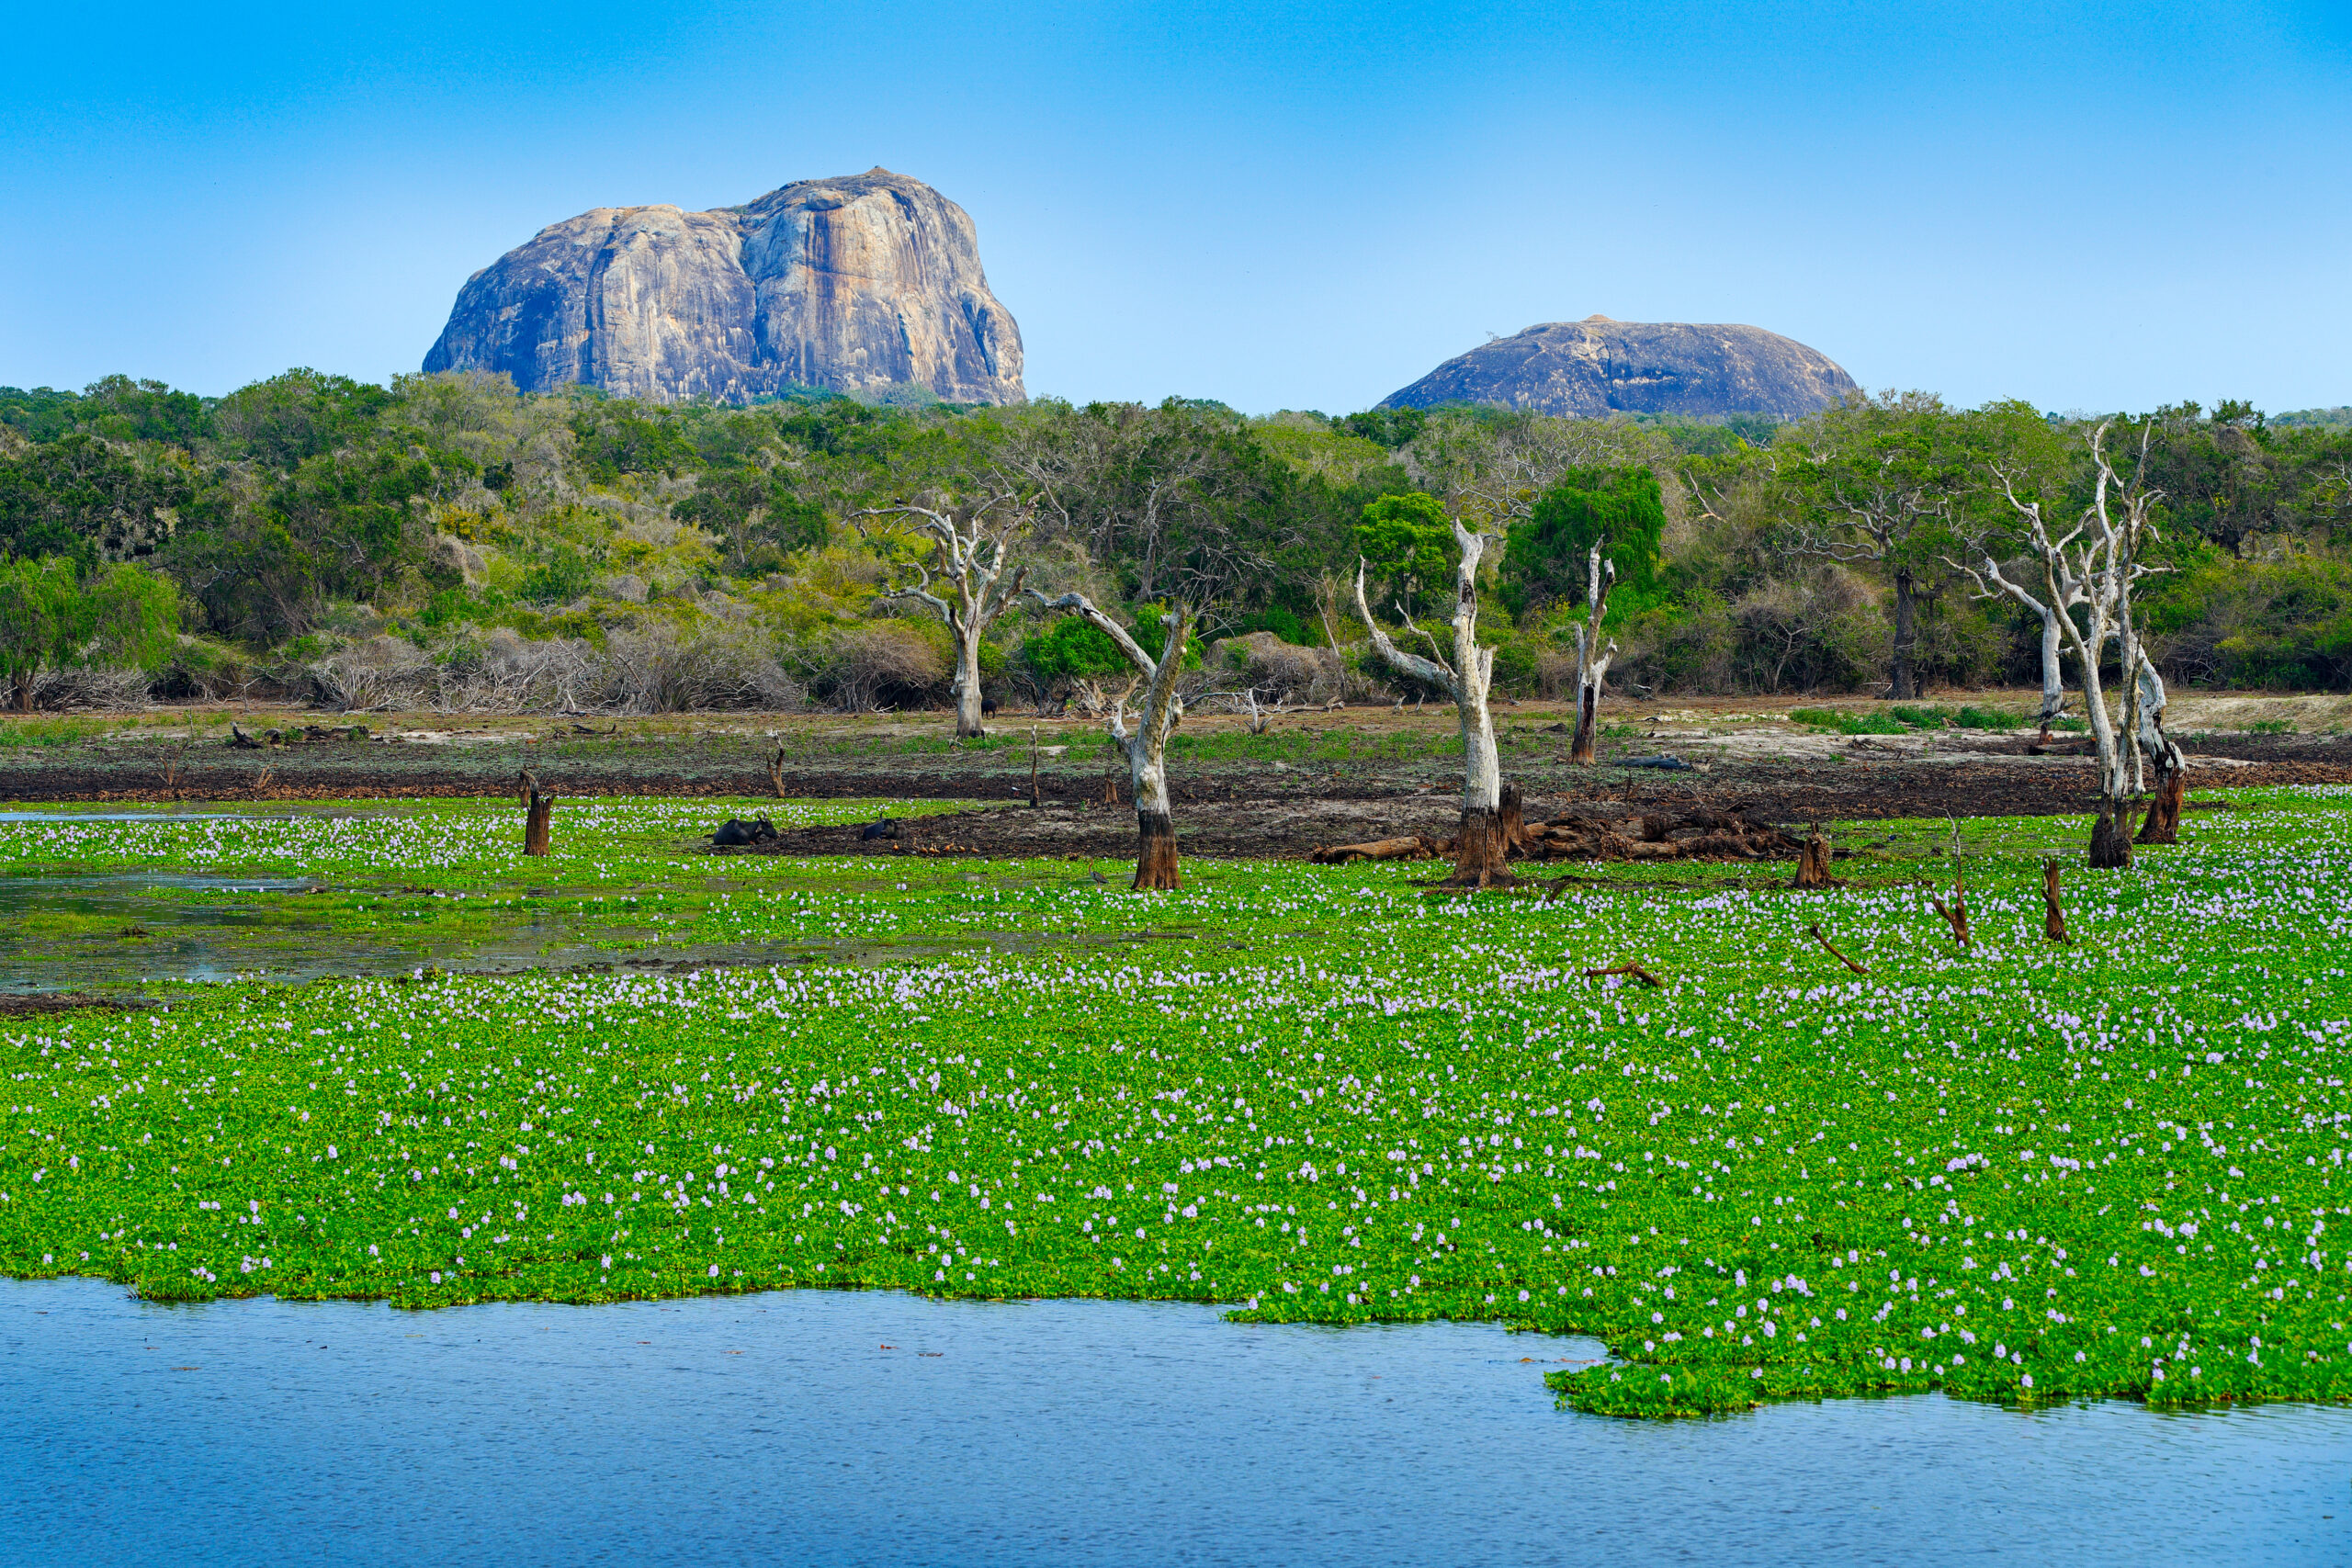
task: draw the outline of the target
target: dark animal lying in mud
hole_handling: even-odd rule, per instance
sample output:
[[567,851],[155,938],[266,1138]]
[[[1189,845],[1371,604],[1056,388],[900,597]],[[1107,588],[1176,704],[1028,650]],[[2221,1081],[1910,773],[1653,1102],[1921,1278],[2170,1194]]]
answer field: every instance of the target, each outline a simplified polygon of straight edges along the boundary
[[895,820],[885,818],[867,825],[860,831],[861,841],[873,841],[882,840],[896,840],[899,836],[899,824]]
[[722,847],[744,847],[775,840],[779,835],[768,818],[763,817],[750,821],[730,818],[711,835],[713,845]]

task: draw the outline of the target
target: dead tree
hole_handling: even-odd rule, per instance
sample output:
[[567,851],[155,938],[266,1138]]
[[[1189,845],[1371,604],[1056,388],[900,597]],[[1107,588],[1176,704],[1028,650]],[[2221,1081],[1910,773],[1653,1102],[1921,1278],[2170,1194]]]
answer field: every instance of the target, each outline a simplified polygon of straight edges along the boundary
[[[2082,668],[2085,705],[2098,763],[2100,796],[2088,857],[2094,869],[2124,869],[2131,863],[2130,800],[2137,768],[2142,697],[2137,675],[2144,657],[2132,615],[2132,587],[2153,569],[2137,558],[2143,544],[2156,537],[2150,513],[2162,493],[2145,483],[2153,424],[2143,430],[2138,460],[2130,478],[2120,474],[2103,446],[2110,425],[2103,423],[2089,439],[2098,476],[2093,500],[2071,527],[2054,536],[2037,502],[2014,502],[2041,567],[2045,604],[2081,606],[2082,620],[2062,611],[2057,621]],[[2107,706],[2099,661],[2109,641],[2116,643],[2129,683],[2122,736]]]
[[767,761],[767,770],[776,798],[783,799],[786,794],[783,773],[784,748],[780,742],[775,752]]
[[1834,886],[1836,881],[1830,873],[1831,854],[1829,842],[1815,823],[1803,846],[1796,874],[1791,886],[1795,889],[1815,890]]
[[914,563],[922,582],[886,592],[879,599],[908,598],[930,607],[947,624],[957,647],[953,689],[957,705],[956,737],[975,738],[984,734],[979,664],[984,634],[1020,595],[1028,568],[1009,564],[1008,554],[1030,520],[1030,507],[1009,487],[998,487],[981,498],[956,505],[907,503],[859,512],[855,517],[900,516],[915,520],[918,529],[930,536],[940,574],[954,590],[954,602],[932,592],[932,571],[921,562]]
[[[2132,612],[2132,585],[2151,570],[2137,558],[2143,544],[2157,537],[2150,513],[2163,494],[2146,483],[2153,423],[2143,429],[2139,457],[2129,478],[2120,474],[2103,446],[2109,425],[2101,424],[2090,439],[2098,477],[2093,501],[2076,532],[2084,540],[2074,555],[2086,588],[2088,627],[2078,627],[2070,616],[2065,627],[2084,666],[2086,704],[2094,731],[2101,774],[2101,799],[2088,859],[2094,868],[2119,869],[2131,865],[2130,797],[2141,777],[2138,739],[2143,702],[2139,673],[2144,657]],[[2106,707],[2098,660],[2110,638],[2116,643],[2127,682],[2123,731],[2120,737]]]
[[2136,841],[2142,844],[2170,844],[2177,842],[2185,787],[2185,757],[2162,725],[2167,698],[2162,679],[2143,646],[2137,686],[2140,728],[2136,739],[2139,750],[2154,760],[2154,770],[2151,799]]
[[2060,863],[2055,858],[2045,858],[2043,864],[2042,886],[2045,909],[2045,937],[2052,943],[2066,943],[2069,940],[2061,901]]
[[[2007,576],[1982,537],[1973,542],[1981,562],[1973,568],[1945,557],[1946,562],[1975,582],[1979,598],[2007,597],[2041,618],[2041,659],[2042,692],[2038,724],[2041,742],[2047,745],[2054,722],[2063,715],[2064,701],[2062,658],[2064,631],[2061,623],[2068,619],[2071,609],[2086,603],[2082,582],[2072,574],[2071,562],[2061,558],[2055,570],[2045,573],[2046,589],[2039,595],[2025,583]],[[2041,516],[2041,502],[2022,499],[2015,489],[2016,475],[1997,468],[1994,472],[2011,508],[2028,524],[2030,540],[2041,541],[2048,538]]]
[[1110,637],[1137,672],[1143,688],[1136,728],[1130,733],[1125,721],[1125,692],[1114,701],[1107,733],[1127,760],[1137,819],[1139,843],[1133,889],[1176,889],[1182,886],[1180,862],[1167,785],[1165,755],[1168,739],[1185,712],[1177,689],[1177,677],[1196,616],[1193,605],[1177,603],[1163,624],[1165,638],[1158,659],[1146,652],[1127,629],[1102,611],[1083,593],[1069,592],[1051,600],[1031,589],[1028,594],[1046,610],[1074,613]]
[[1402,651],[1373,616],[1364,593],[1365,564],[1360,558],[1354,602],[1377,655],[1400,673],[1444,691],[1456,705],[1464,755],[1464,784],[1454,872],[1447,886],[1479,887],[1508,885],[1514,880],[1506,864],[1507,846],[1501,829],[1499,761],[1488,700],[1495,651],[1477,643],[1477,573],[1486,548],[1504,543],[1502,536],[1471,531],[1457,517],[1452,525],[1458,550],[1456,595],[1450,622],[1453,634],[1453,659],[1447,660],[1433,636],[1405,619],[1405,626],[1430,642],[1430,658]]
[[1613,561],[1602,560],[1605,537],[1592,545],[1589,562],[1587,615],[1584,624],[1574,627],[1577,657],[1577,716],[1569,760],[1573,764],[1590,765],[1595,761],[1598,701],[1607,669],[1617,649],[1612,638],[1604,650],[1600,646],[1608,600],[1616,574]]
[[523,852],[526,856],[543,857],[551,854],[551,812],[556,797],[541,791],[534,775],[526,769],[518,776],[520,802],[526,808],[525,840]]
[[1515,858],[1525,852],[1530,837],[1524,817],[1524,803],[1520,785],[1506,783],[1501,788],[1498,806],[1499,816],[1498,828],[1507,857]]

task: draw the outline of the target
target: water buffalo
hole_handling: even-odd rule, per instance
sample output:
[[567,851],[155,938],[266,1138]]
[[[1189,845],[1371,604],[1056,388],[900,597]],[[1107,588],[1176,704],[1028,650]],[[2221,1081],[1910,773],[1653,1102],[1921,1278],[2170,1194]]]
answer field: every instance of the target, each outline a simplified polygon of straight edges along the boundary
[[775,840],[779,836],[772,824],[765,817],[748,821],[730,818],[711,835],[713,845],[722,847],[744,847]]

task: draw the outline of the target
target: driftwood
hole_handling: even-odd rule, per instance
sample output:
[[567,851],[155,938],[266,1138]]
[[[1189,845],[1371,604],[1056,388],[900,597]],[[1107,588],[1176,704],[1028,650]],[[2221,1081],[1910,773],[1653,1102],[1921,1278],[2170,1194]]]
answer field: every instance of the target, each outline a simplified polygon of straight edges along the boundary
[[1822,931],[1818,923],[1807,925],[1806,931],[1824,950],[1836,958],[1850,971],[1858,975],[1868,975],[1870,971],[1835,947]]
[[1661,987],[1662,981],[1637,964],[1624,963],[1603,968],[1586,969],[1583,973],[1587,980],[1595,980],[1612,976],[1624,976],[1632,977],[1651,987]]
[[1440,841],[1424,837],[1399,837],[1351,844],[1316,847],[1307,858],[1313,864],[1344,864],[1358,861],[1415,861],[1431,859],[1445,852]]
[[1590,802],[1564,816],[1523,829],[1521,838],[1524,858],[1544,860],[1769,859],[1788,856],[1795,844],[1777,825],[1746,816],[1742,807],[1719,808],[1694,802],[1677,807],[1653,804],[1637,815],[1613,802]]

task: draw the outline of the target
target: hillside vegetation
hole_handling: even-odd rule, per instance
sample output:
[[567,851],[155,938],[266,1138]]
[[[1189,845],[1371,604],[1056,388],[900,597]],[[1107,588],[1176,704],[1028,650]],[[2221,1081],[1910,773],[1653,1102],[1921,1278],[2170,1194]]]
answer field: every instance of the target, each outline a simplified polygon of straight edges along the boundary
[[[1394,691],[1396,678],[1363,664],[1351,589],[1360,558],[1382,616],[1431,625],[1451,576],[1449,516],[1508,536],[1486,622],[1503,690],[1555,696],[1574,672],[1566,626],[1597,540],[1619,570],[1609,613],[1616,687],[1641,694],[1876,691],[1905,658],[1921,684],[1966,687],[2037,679],[2040,624],[2011,601],[1983,598],[1963,567],[2012,553],[2014,513],[1997,478],[2058,515],[2086,504],[2089,423],[2003,403],[1966,412],[1917,393],[1859,399],[1799,423],[1561,420],[1477,408],[1245,417],[1217,403],[880,407],[816,393],[743,407],[645,404],[582,391],[518,396],[502,377],[403,376],[386,388],[299,369],[212,400],[115,377],[78,392],[0,389],[0,649],[18,705],[58,707],[221,694],[479,711],[921,706],[944,702],[953,670],[948,630],[918,602],[883,597],[933,566],[930,543],[888,506],[1007,490],[1031,520],[1015,550],[1035,589],[1085,592],[1149,635],[1175,540],[1218,537],[1222,590],[1202,682],[1276,701]],[[2144,446],[2162,542],[2140,611],[2165,673],[2189,685],[2343,689],[2352,682],[2352,430],[2321,412],[2267,420],[2240,403],[2119,417],[2109,446]],[[1091,702],[1121,668],[1100,632],[1019,609],[992,626],[980,672],[1000,705]],[[1842,526],[1865,491],[1900,481],[1915,516],[1885,547],[1858,550]]]

